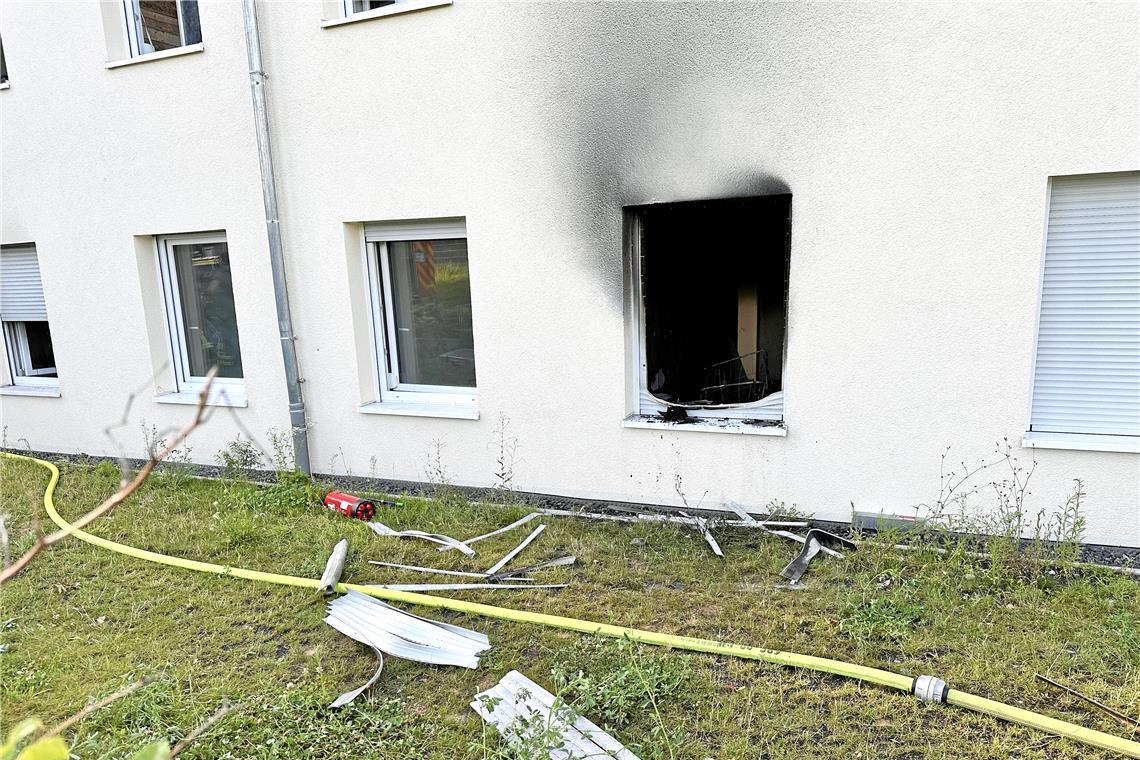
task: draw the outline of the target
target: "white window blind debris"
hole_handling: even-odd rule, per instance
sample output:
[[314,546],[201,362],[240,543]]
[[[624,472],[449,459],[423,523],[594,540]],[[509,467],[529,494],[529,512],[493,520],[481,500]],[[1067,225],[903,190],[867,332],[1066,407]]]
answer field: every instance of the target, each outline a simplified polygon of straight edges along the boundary
[[[757,401],[722,408],[708,407],[702,409],[690,408],[685,411],[692,416],[732,419],[781,421],[784,417],[784,391],[777,391]],[[639,413],[643,415],[653,415],[665,412],[668,406],[650,392],[643,384],[639,392]]]
[[1108,174],[1056,177],[1051,181],[1030,426],[1032,432],[1048,432],[1140,436],[1140,171]]
[[0,318],[4,321],[48,321],[47,313],[37,255],[34,246],[5,247],[0,253]]
[[591,760],[605,758],[620,760],[638,760],[637,756],[591,721],[574,711],[559,698],[517,671],[511,671],[494,686],[476,695],[470,706],[486,722],[492,725],[509,744],[527,752],[528,757],[547,757],[551,760]]

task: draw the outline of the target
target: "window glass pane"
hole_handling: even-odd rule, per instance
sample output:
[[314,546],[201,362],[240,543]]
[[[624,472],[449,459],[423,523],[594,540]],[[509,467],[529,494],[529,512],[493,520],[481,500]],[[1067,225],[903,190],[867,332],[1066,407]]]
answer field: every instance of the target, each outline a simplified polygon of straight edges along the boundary
[[359,13],[380,8],[389,5],[394,4],[397,0],[353,0],[352,5],[352,9],[353,13]]
[[202,37],[198,9],[198,4],[197,0],[181,0],[182,12],[182,45],[189,45],[196,44],[202,42]]
[[32,376],[49,377],[57,377],[54,355],[50,334],[49,323],[45,321],[33,321],[24,323],[26,335],[29,360],[31,365],[27,374]]
[[175,264],[184,331],[183,335],[189,375],[195,377],[203,377],[213,365],[218,365],[218,377],[239,378],[243,375],[227,244],[223,242],[175,244],[170,246]]
[[472,388],[476,386],[467,246],[466,239],[388,242],[388,247],[393,299],[392,312],[396,334],[399,379],[401,384],[413,384]]
[[140,43],[145,51],[160,51],[180,47],[182,43],[178,14],[177,0],[140,0],[138,4],[138,19]]

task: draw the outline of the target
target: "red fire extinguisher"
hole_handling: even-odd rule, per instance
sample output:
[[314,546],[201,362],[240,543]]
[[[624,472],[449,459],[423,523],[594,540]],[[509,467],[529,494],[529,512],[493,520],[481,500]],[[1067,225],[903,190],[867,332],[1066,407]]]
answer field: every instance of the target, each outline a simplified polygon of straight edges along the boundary
[[376,504],[372,501],[358,497],[348,493],[333,491],[325,496],[324,503],[329,510],[339,513],[347,517],[367,521],[372,519],[376,512]]

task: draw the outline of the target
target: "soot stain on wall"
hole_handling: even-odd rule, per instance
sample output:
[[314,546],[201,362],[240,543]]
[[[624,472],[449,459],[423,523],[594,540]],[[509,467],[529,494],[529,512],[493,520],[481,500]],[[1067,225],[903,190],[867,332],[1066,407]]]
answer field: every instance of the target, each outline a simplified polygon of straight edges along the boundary
[[[538,119],[558,170],[560,198],[571,236],[584,243],[564,252],[596,287],[603,307],[621,312],[623,301],[623,207],[653,203],[788,194],[788,184],[765,168],[763,154],[738,159],[739,144],[759,143],[755,136],[765,130],[759,123],[755,132],[741,133],[738,145],[709,147],[706,132],[712,124],[749,122],[746,114],[756,113],[765,77],[773,76],[758,45],[727,45],[727,41],[740,39],[741,14],[757,29],[786,19],[788,9],[715,5],[717,13],[681,5],[614,4],[553,4],[537,15],[513,64],[529,66],[529,73],[518,72],[549,92]],[[711,80],[717,95],[702,96],[702,84]]]

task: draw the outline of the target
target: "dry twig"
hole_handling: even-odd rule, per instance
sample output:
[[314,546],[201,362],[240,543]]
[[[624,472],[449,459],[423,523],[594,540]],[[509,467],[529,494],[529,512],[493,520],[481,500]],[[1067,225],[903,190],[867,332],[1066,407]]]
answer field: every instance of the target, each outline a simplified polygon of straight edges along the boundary
[[169,757],[174,758],[200,736],[230,713],[240,708],[240,705],[229,702],[228,699],[223,699],[222,706],[211,716],[207,719],[180,741],[171,749]]
[[153,682],[154,678],[145,677],[100,700],[89,704],[72,716],[50,730],[43,738],[49,738],[61,733],[80,721],[92,712],[131,694]]

